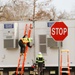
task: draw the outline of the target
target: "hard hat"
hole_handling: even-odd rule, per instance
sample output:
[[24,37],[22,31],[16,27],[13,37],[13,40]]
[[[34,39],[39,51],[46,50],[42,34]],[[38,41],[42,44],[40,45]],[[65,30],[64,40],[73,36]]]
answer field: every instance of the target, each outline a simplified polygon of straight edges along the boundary
[[40,52],[37,54],[41,55],[43,53]]

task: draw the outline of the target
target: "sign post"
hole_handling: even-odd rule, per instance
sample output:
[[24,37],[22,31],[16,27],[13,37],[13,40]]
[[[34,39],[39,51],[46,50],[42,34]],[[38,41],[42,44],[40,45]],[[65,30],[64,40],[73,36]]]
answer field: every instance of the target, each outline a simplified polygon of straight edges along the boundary
[[60,75],[60,47],[61,49],[60,42],[63,41],[68,35],[68,27],[62,22],[55,22],[51,27],[51,34],[50,34],[53,38],[54,40],[58,42],[58,71],[59,75]]

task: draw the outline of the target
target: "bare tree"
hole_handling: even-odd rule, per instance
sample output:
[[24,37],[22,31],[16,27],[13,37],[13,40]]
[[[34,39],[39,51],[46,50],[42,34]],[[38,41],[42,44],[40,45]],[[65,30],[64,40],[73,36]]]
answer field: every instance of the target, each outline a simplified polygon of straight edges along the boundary
[[[27,13],[28,8],[28,4],[22,1],[18,0],[13,0],[15,1],[12,0],[12,5],[8,4],[10,5],[4,5],[4,6],[0,8],[1,12],[0,13],[2,13],[2,15],[0,17],[1,20],[2,16],[4,16],[6,20],[9,20],[7,21],[12,20],[23,20],[24,18],[24,20],[28,18],[26,17],[28,17],[26,13]],[[1,11],[1,9],[2,9],[2,10]]]
[[74,19],[75,21],[75,5],[74,8],[71,10],[70,15],[70,19]]
[[[46,0],[46,2],[44,1],[39,2],[39,0],[37,0],[35,3],[35,20],[48,20],[53,19],[53,21],[55,17],[53,17],[57,14],[55,14],[56,12],[54,7],[50,4],[53,0]],[[49,9],[44,9],[44,8],[48,8]]]
[[[23,1],[21,0],[11,0],[11,2],[3,6],[0,6],[0,21],[6,21],[4,20],[11,21],[15,21],[26,20],[30,20],[28,19],[33,20],[33,8],[34,6],[32,1],[34,0],[31,0],[31,3],[30,0]],[[46,0],[44,1],[40,0],[43,2],[39,2],[39,0],[35,0],[35,13],[34,17],[35,15],[35,20],[51,20],[49,19],[53,20],[64,19],[68,19],[70,16],[66,11],[62,12],[58,12],[60,13],[58,16],[55,8],[52,4],[51,6],[51,2],[54,0]]]
[[41,9],[38,9],[40,10],[36,13],[35,18],[37,20],[49,20],[51,16],[50,14],[45,11]]
[[58,17],[58,19],[69,19],[70,16],[69,13],[68,14],[65,10],[64,12],[58,12],[60,13]]

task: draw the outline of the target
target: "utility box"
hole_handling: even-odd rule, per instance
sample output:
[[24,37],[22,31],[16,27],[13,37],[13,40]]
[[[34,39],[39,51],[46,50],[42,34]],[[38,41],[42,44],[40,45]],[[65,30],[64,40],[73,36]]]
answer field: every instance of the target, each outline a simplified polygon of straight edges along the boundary
[[4,43],[4,48],[18,48],[18,23],[4,23],[3,30]]
[[[47,46],[51,48],[58,48],[58,42],[57,42],[52,38],[47,38]],[[63,45],[63,43],[61,41],[60,44],[61,48]]]

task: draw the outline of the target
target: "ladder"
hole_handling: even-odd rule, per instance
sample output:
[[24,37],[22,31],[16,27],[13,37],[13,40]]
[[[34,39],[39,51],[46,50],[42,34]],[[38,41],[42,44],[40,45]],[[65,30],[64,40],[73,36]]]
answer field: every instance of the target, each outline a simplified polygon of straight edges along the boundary
[[[67,73],[65,74],[70,75],[70,67],[69,54],[69,50],[61,50],[61,51],[60,55],[61,53],[60,58],[60,75],[63,75],[63,73]],[[67,66],[63,66],[62,63],[63,62],[62,59],[62,53],[63,53],[66,52],[67,54]],[[64,68],[66,71],[63,71]]]
[[[23,75],[24,71],[24,66],[26,59],[27,52],[28,50],[28,46],[26,46],[25,51],[23,57],[21,69],[20,75]],[[18,75],[18,70],[19,72],[20,66],[21,56],[20,56],[18,61],[18,65],[16,71],[16,75]],[[32,24],[30,24],[28,31],[27,37],[30,38],[32,26]],[[24,32],[24,36],[25,34],[26,36],[27,30],[28,25],[26,24]]]

